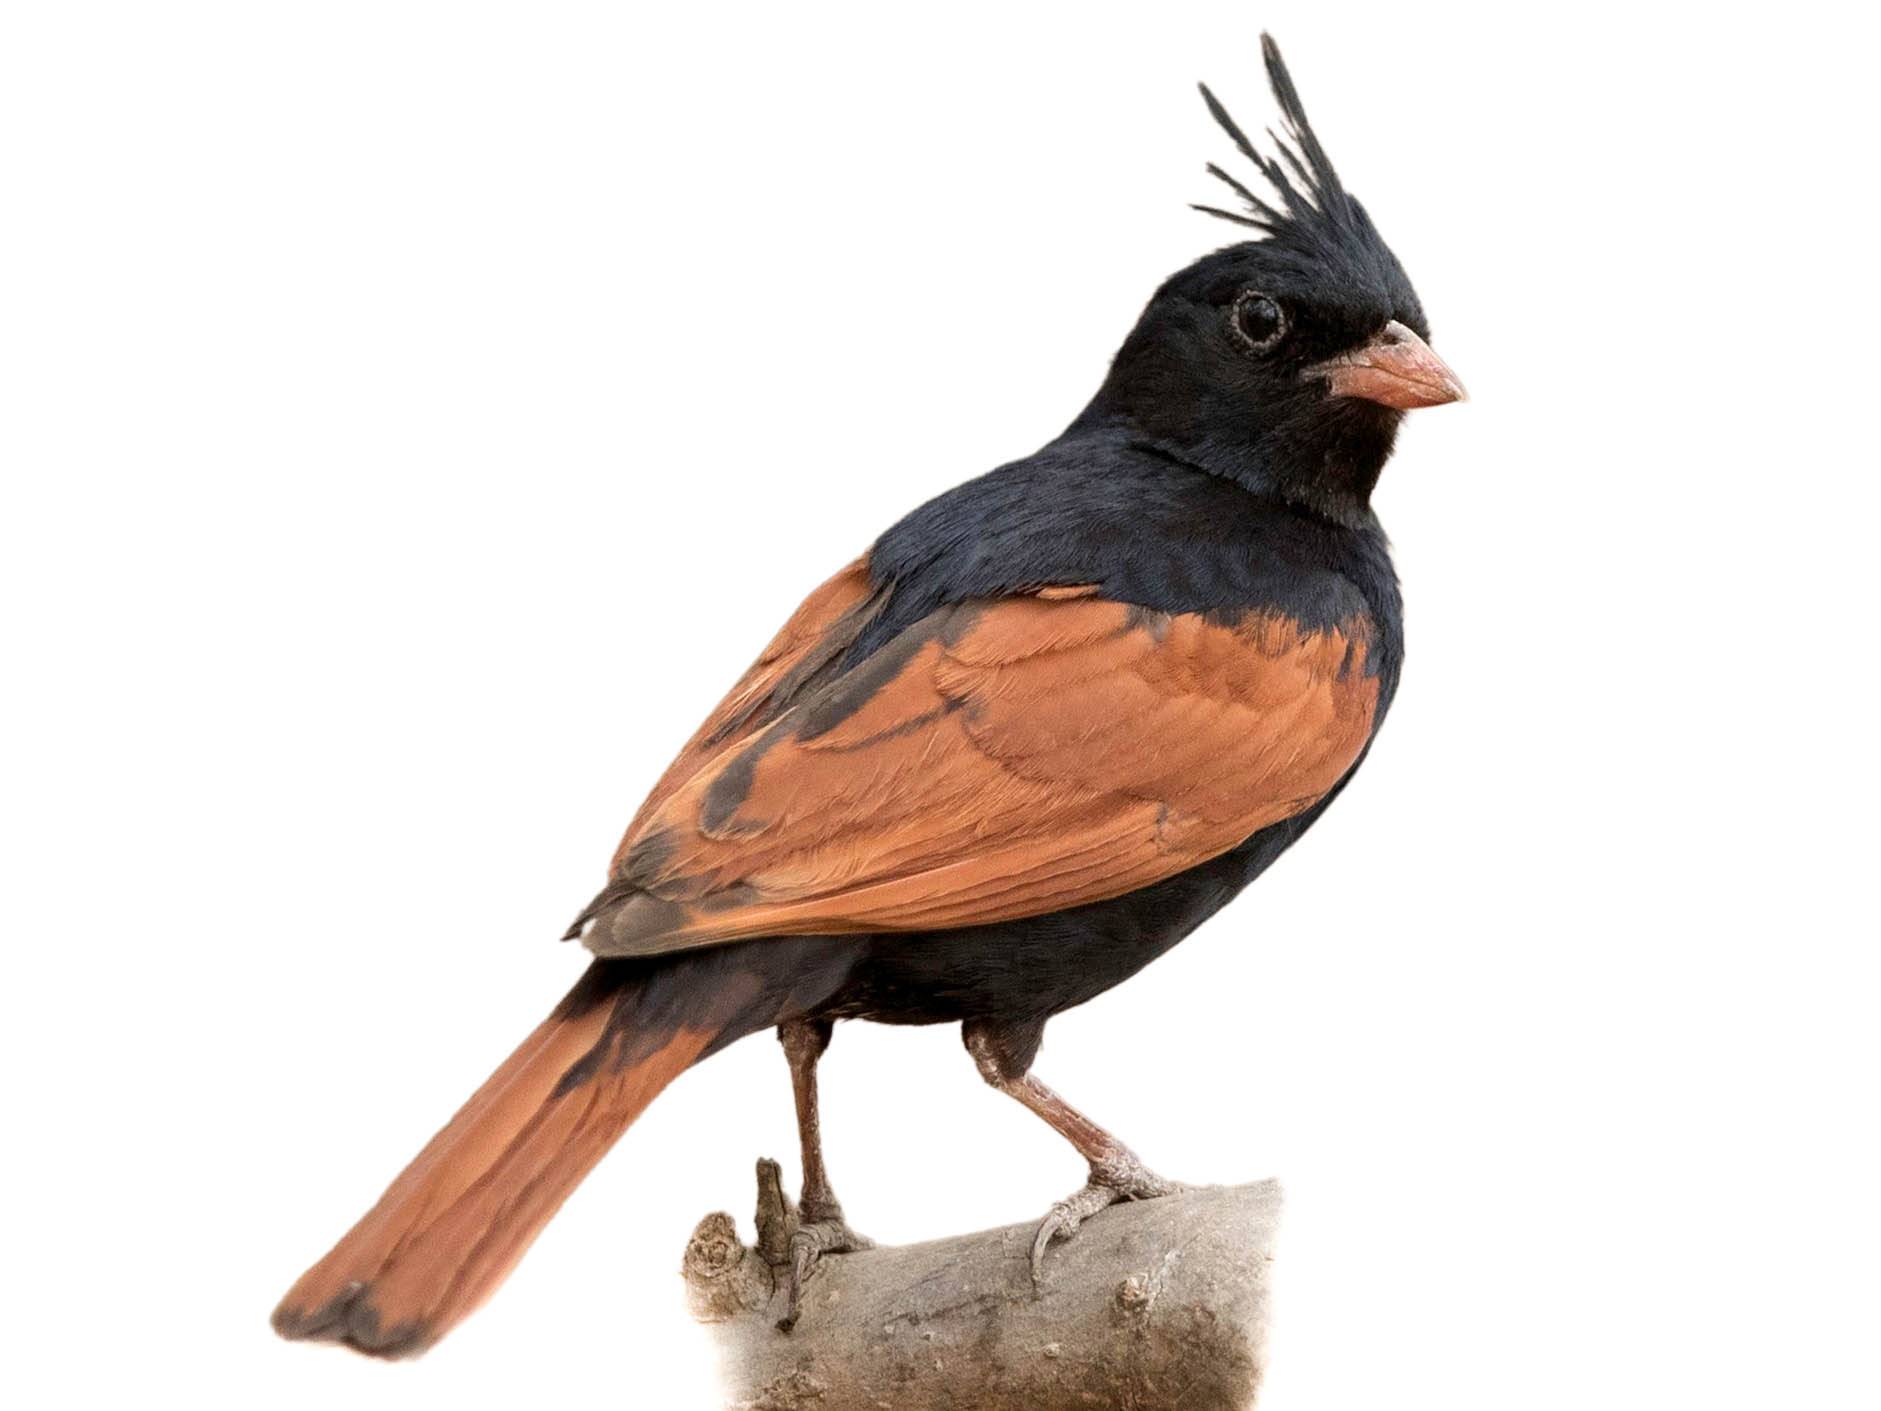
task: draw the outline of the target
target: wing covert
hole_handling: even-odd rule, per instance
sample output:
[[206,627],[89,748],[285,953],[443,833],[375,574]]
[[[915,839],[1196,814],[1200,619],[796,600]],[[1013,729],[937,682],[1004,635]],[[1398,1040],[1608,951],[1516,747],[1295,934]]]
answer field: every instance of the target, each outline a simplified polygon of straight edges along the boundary
[[615,879],[576,924],[590,948],[603,955],[647,954],[763,935],[912,931],[1004,921],[1124,894],[1220,855],[1260,829],[1312,806],[1352,767],[1370,736],[1379,682],[1365,670],[1370,624],[1360,616],[1316,632],[1280,615],[1161,614],[1067,588],[940,608],[841,675],[832,666],[872,607],[863,581],[831,596],[749,674],[660,782],[616,855]]

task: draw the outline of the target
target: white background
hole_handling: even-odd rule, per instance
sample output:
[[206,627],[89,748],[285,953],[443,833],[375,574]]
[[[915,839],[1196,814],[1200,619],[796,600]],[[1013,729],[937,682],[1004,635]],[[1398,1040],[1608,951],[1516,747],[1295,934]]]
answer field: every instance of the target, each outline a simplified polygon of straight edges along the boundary
[[[424,1361],[392,1367],[272,1339],[268,1309],[571,981],[582,957],[554,943],[656,771],[803,593],[929,494],[1042,444],[1078,410],[1155,282],[1232,234],[1183,206],[1217,196],[1200,165],[1231,156],[1191,89],[1206,76],[1252,130],[1271,121],[1255,36],[1275,30],[1333,156],[1406,262],[1473,403],[1414,416],[1379,492],[1409,599],[1410,659],[1398,705],[1363,776],[1303,845],[1204,932],[1127,985],[1053,1023],[1038,1070],[1174,1177],[1288,1183],[1268,1408],[1877,1405],[1873,754],[1874,314],[1865,115],[1871,43],[1801,4],[1762,15],[1419,4],[865,7],[85,4],[9,4],[0,33],[0,451],[4,454],[5,760],[6,1381],[23,1405],[688,1406],[706,1383],[674,1271],[697,1216],[749,1207],[753,1156],[796,1157],[782,1058],[755,1038],[680,1080],[580,1192],[494,1302]],[[1082,1177],[1069,1149],[978,1081],[954,1031],[843,1028],[824,1067],[830,1162],[853,1219],[900,1242],[1033,1217]]]

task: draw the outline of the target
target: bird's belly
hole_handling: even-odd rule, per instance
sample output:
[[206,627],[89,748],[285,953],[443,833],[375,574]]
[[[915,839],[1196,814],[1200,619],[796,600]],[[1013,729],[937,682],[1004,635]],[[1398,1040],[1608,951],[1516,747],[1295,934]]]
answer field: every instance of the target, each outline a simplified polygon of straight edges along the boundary
[[1085,1002],[1126,979],[1179,942],[1233,898],[1305,830],[1321,811],[1319,807],[1259,832],[1233,851],[1164,881],[1106,901],[1021,920],[964,929],[871,937],[848,980],[821,1012],[832,1018],[863,1018],[885,1023],[916,1024],[955,1022],[973,1018],[1021,1020],[1042,1018]]

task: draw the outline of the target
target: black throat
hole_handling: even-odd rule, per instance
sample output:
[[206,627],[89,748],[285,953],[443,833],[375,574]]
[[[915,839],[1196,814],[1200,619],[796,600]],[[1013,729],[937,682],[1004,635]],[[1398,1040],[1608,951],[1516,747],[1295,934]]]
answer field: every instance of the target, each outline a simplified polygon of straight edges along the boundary
[[1328,401],[1317,387],[1306,385],[1241,406],[1215,404],[1211,398],[1188,401],[1136,396],[1123,359],[1069,432],[1106,431],[1129,438],[1200,471],[1229,481],[1257,495],[1280,500],[1352,529],[1368,529],[1376,525],[1369,501],[1395,442],[1402,413],[1366,401]]

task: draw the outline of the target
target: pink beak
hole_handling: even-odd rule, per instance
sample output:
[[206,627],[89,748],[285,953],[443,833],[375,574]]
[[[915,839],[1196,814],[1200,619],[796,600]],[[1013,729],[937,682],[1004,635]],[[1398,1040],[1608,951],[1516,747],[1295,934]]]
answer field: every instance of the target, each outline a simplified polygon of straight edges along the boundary
[[1465,387],[1443,360],[1410,328],[1393,320],[1366,346],[1308,369],[1311,374],[1326,376],[1332,395],[1357,397],[1402,410],[1439,405],[1466,399]]

